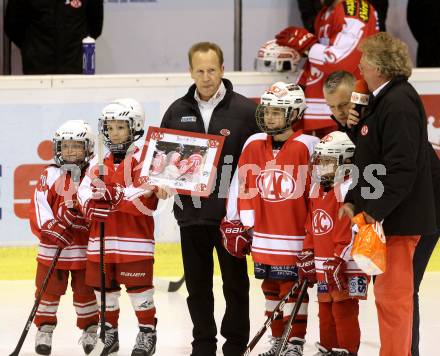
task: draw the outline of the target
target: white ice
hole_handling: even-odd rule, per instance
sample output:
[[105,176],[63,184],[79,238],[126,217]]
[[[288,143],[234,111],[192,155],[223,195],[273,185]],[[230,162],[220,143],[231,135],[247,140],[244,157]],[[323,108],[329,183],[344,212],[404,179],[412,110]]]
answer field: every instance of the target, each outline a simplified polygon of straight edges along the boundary
[[[157,290],[155,294],[158,321],[158,333],[157,356],[177,356],[190,354],[191,330],[191,323],[186,304],[187,293],[184,285],[180,291],[173,293]],[[34,290],[33,281],[0,281],[0,355],[9,355],[14,349],[33,304],[33,296]],[[421,304],[421,333],[420,356],[439,356],[440,314],[440,272],[430,272],[425,275],[420,294]],[[80,332],[75,325],[76,321],[72,302],[72,295],[69,291],[61,300],[58,312],[58,325],[54,333],[52,356],[75,356],[84,354],[78,342]],[[377,320],[373,293],[371,287],[368,301],[361,302],[361,309],[360,321],[362,333],[362,342],[358,356],[369,356],[378,355],[379,344]],[[135,317],[127,295],[123,292],[120,301],[121,310],[119,323],[120,347],[119,355],[130,355],[138,331]],[[264,322],[263,310],[264,300],[260,287],[260,282],[252,279],[251,286],[251,338]],[[313,345],[318,339],[318,324],[316,294],[315,290],[310,290],[309,320],[305,355],[310,356],[316,352]],[[218,328],[225,305],[221,288],[221,279],[217,276],[214,283],[215,303],[215,312]],[[32,326],[20,355],[34,355],[34,340],[36,329]],[[268,349],[268,337],[264,336],[251,354],[255,355]],[[219,336],[218,355],[222,355],[220,350],[224,339]]]

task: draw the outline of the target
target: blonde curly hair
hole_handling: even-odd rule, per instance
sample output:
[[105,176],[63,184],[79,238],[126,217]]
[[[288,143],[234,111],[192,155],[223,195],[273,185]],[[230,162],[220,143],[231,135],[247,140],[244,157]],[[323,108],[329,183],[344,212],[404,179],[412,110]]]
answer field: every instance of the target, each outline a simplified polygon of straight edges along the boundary
[[368,37],[359,45],[359,49],[367,62],[377,68],[383,77],[390,79],[400,75],[402,75],[409,79],[412,72],[412,62],[409,55],[408,46],[402,41],[394,37],[390,34],[386,32],[381,32]]

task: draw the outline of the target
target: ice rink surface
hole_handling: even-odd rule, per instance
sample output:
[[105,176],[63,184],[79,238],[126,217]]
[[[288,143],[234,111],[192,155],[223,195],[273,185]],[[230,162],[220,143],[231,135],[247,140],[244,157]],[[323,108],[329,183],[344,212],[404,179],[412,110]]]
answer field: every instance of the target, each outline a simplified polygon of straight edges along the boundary
[[[186,304],[186,290],[184,285],[178,292],[173,293],[163,292],[158,287],[155,294],[158,322],[158,342],[156,356],[177,356],[190,354],[191,330],[191,323]],[[33,281],[0,281],[0,356],[9,355],[14,349],[32,307],[34,290]],[[425,275],[420,294],[421,304],[421,335],[420,356],[437,356],[440,332],[440,272],[430,272]],[[54,332],[52,356],[76,356],[84,354],[78,342],[81,333],[75,326],[76,321],[72,301],[72,296],[70,291],[61,301],[58,313],[58,325]],[[360,322],[362,333],[362,340],[359,356],[369,356],[378,355],[379,345],[377,320],[372,289],[370,284],[369,300],[361,302]],[[119,323],[120,350],[117,355],[130,355],[138,330],[134,313],[127,295],[123,292],[120,301],[121,313]],[[264,300],[260,287],[260,281],[251,278],[251,338],[264,322]],[[314,289],[309,291],[310,296],[308,332],[306,338],[305,355],[310,356],[316,352],[314,344],[318,339],[318,324],[316,294]],[[221,279],[216,276],[214,284],[216,321],[219,327],[225,305],[221,288]],[[20,355],[34,355],[34,340],[36,329],[32,326]],[[251,354],[256,355],[268,349],[266,334]],[[224,340],[220,335],[219,340],[218,355],[222,355],[221,346]]]

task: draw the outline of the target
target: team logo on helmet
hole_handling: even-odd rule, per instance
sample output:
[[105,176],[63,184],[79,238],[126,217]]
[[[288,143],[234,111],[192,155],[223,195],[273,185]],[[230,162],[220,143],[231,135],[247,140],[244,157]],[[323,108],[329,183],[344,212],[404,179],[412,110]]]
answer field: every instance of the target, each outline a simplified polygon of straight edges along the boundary
[[319,142],[324,143],[329,142],[333,140],[333,136],[330,134],[329,134],[325,136],[321,139],[321,141]]
[[295,181],[292,176],[288,173],[284,171],[277,169],[270,169],[261,171],[256,180],[257,188],[262,198],[267,201],[276,202],[284,201],[293,195],[296,185]]
[[332,219],[326,211],[321,209],[318,209],[312,213],[312,228],[314,235],[322,235],[327,233],[332,230],[333,226],[333,221]]

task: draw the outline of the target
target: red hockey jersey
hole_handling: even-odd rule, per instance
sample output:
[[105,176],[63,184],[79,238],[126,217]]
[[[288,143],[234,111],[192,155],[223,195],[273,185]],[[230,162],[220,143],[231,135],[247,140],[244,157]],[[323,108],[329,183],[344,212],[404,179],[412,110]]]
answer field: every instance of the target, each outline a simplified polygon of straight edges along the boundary
[[[135,188],[141,169],[139,162],[142,151],[136,148],[135,152],[129,155],[119,164],[114,164],[113,154],[107,154],[104,160],[105,169],[104,182],[108,184],[117,184],[124,187],[124,196],[122,202],[118,204],[117,209],[111,212],[105,223],[105,263],[124,263],[153,258],[154,252],[154,221],[151,215],[157,206],[157,199],[154,194],[150,198],[139,197],[139,190]],[[99,176],[97,161],[95,157],[90,163],[90,167],[79,188],[78,193],[79,201],[83,207],[92,194],[91,186],[92,180]],[[100,237],[99,222],[92,222],[87,252],[87,257],[90,261],[99,262]]]
[[305,64],[304,69],[299,78],[299,84],[305,85],[306,102],[308,107],[305,113],[304,130],[313,130],[336,125],[330,118],[331,113],[325,101],[323,94],[323,84],[328,75],[334,71],[343,70],[353,73],[359,80],[360,74],[358,67],[361,55],[357,48],[361,40],[379,31],[375,9],[365,0],[346,0],[336,4],[334,8],[324,7],[317,16],[315,22],[315,34],[320,40],[309,49],[308,60]]
[[323,263],[329,258],[338,256],[346,261],[346,273],[349,275],[359,275],[363,274],[350,255],[354,236],[352,232],[350,219],[346,216],[339,220],[338,215],[339,208],[343,205],[345,196],[351,183],[351,179],[349,179],[327,192],[318,184],[312,186],[309,202],[309,209],[306,226],[306,237],[304,241],[304,249],[314,249],[316,272],[318,281],[325,281],[323,267]]
[[[37,261],[49,267],[58,247],[46,240],[41,241],[41,227],[48,221],[54,219],[60,220],[59,211],[60,207],[67,202],[72,202],[73,206],[79,206],[76,195],[77,191],[77,185],[73,183],[70,175],[56,166],[48,166],[43,172],[32,197],[29,211],[30,225],[33,232],[40,240],[38,250]],[[75,234],[73,244],[63,249],[57,263],[56,268],[68,270],[84,269],[86,265],[86,253],[89,234],[86,232]]]
[[232,220],[239,218],[245,226],[253,227],[252,256],[255,262],[271,265],[292,265],[296,263],[296,256],[302,249],[305,232],[305,224],[307,213],[309,179],[308,174],[308,164],[315,145],[320,140],[315,137],[296,132],[285,142],[279,151],[274,151],[272,147],[272,137],[264,133],[253,134],[247,141],[240,157],[237,170],[232,181],[227,206],[227,219]]

